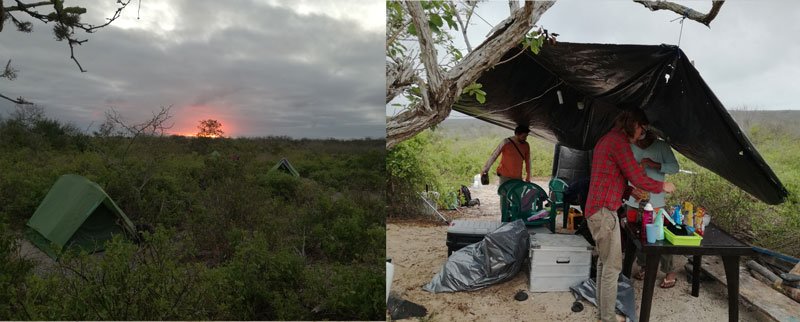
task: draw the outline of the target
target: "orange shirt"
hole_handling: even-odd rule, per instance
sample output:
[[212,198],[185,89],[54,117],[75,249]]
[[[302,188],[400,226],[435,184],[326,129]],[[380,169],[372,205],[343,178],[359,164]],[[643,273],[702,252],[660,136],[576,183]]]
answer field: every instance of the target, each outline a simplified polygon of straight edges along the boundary
[[[529,158],[530,148],[527,142],[521,144],[513,142],[507,140],[507,143],[501,148],[501,158],[500,163],[497,169],[497,173],[501,176],[518,179],[522,179],[522,170],[525,159]],[[514,147],[515,143],[517,148]],[[519,155],[521,151],[522,155]],[[519,153],[517,150],[518,147]],[[528,169],[529,173],[530,169]]]

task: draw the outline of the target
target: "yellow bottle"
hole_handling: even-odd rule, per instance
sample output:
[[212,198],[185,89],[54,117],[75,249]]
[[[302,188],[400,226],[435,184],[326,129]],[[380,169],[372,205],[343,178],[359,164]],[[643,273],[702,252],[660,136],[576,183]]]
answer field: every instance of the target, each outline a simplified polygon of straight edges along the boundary
[[686,213],[684,217],[684,224],[690,227],[694,227],[694,223],[693,204],[690,202],[686,201],[683,208]]

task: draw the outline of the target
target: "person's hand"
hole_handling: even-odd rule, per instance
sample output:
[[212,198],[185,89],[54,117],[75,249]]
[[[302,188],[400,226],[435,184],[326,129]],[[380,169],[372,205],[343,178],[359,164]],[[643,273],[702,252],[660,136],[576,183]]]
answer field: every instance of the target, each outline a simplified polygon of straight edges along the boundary
[[637,188],[633,188],[631,195],[637,202],[642,200],[645,199],[649,199],[649,193],[646,191]]
[[669,193],[673,193],[675,190],[676,189],[674,184],[670,182],[664,182],[663,184],[663,188],[664,192]]

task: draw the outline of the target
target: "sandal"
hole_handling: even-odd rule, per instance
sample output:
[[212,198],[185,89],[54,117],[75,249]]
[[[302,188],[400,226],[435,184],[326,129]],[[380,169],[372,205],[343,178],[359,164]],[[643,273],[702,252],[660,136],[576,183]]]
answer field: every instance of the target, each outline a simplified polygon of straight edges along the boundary
[[633,275],[633,278],[637,280],[643,280],[645,276],[645,272],[644,269],[640,269],[638,272]]
[[677,279],[673,274],[673,278],[672,279],[668,279],[669,275],[668,273],[668,276],[664,278],[664,280],[660,283],[659,287],[666,289],[674,287],[677,281]]

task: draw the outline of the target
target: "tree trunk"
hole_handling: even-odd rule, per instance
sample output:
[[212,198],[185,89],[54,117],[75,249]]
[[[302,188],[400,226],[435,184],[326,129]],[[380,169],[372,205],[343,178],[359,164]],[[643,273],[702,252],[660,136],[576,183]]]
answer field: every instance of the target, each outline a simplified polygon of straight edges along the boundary
[[406,3],[408,10],[419,36],[421,59],[426,68],[426,83],[423,89],[423,101],[398,114],[387,119],[387,149],[444,120],[449,115],[453,103],[457,101],[464,87],[476,81],[482,73],[497,64],[506,52],[521,42],[524,36],[554,3],[549,1],[525,2],[525,6],[517,10],[507,19],[500,23],[497,31],[450,70],[445,73],[436,62],[436,53],[431,40],[431,33],[424,13],[419,3],[411,1]]

